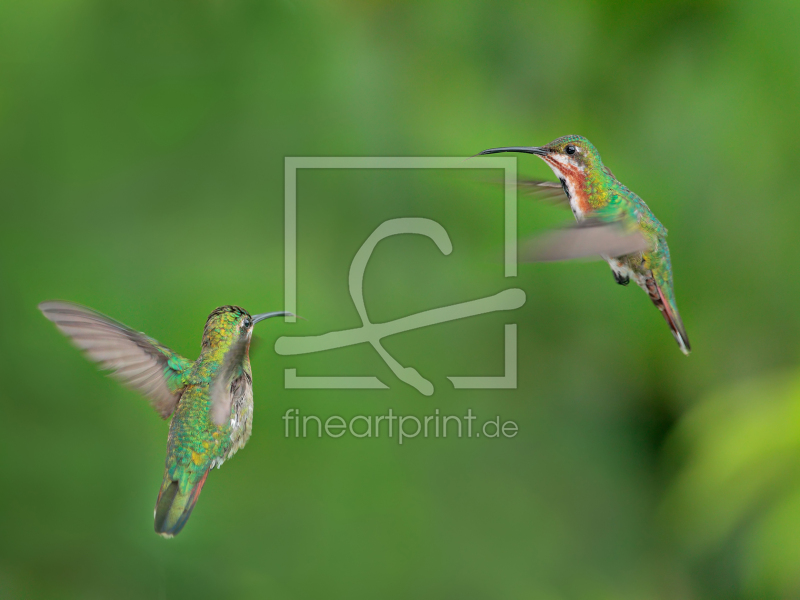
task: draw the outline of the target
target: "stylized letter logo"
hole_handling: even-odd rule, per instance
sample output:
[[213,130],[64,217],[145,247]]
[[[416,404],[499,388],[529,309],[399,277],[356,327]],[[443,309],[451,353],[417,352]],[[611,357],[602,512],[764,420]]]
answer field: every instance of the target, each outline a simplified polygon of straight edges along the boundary
[[[367,264],[378,243],[387,238],[402,234],[414,234],[429,237],[444,255],[449,255],[453,249],[449,235],[439,223],[426,218],[399,218],[384,222],[374,231],[359,249],[350,266],[349,292],[362,323],[360,328],[332,332],[317,336],[295,337],[282,337],[277,340],[275,348],[280,355],[298,355],[324,351],[369,342],[398,378],[428,396],[434,393],[433,384],[412,367],[405,367],[387,352],[381,342],[384,337],[432,325],[492,312],[513,310],[522,306],[526,299],[523,291],[515,288],[505,290],[495,295],[450,306],[433,309],[384,323],[372,323],[369,319],[363,297],[363,279]],[[299,166],[328,168],[453,168],[452,159],[341,159],[287,159],[286,234],[287,246],[286,309],[294,311],[296,276],[295,269],[296,209],[294,194],[296,189],[296,170]],[[447,377],[456,388],[516,388],[516,324],[505,325],[505,374],[500,377]],[[377,377],[298,377],[295,369],[286,369],[285,388],[328,389],[387,389]],[[516,276],[516,199],[513,186],[506,186],[506,276]],[[506,169],[506,181],[516,181],[516,158],[490,159]],[[317,161],[312,164],[301,164],[290,167],[290,161]],[[512,219],[509,215],[509,204],[513,204]],[[340,161],[356,161],[346,166]],[[509,241],[509,231],[514,238]],[[392,161],[388,165],[381,161]]]

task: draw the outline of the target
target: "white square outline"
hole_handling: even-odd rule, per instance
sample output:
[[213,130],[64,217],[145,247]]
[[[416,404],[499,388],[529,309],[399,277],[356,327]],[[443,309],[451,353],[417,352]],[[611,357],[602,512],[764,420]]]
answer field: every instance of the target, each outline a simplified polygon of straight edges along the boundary
[[[284,274],[284,310],[296,314],[297,300],[297,170],[303,169],[504,169],[504,277],[517,277],[517,197],[516,190],[517,168],[517,157],[484,157],[468,160],[463,157],[285,157]],[[504,328],[504,375],[497,377],[447,377],[456,389],[516,389],[517,373],[517,324],[506,324]],[[350,376],[297,376],[295,368],[286,368],[285,373],[284,389],[389,389],[376,377]],[[294,323],[297,317],[286,316],[285,322]],[[281,342],[282,338],[276,342],[276,351]]]

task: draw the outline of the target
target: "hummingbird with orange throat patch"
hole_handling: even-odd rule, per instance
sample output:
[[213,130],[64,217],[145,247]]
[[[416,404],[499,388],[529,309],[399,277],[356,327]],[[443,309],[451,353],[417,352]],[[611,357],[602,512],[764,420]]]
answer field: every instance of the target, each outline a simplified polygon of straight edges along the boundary
[[545,235],[537,240],[532,256],[533,260],[552,261],[599,255],[608,262],[617,283],[627,285],[631,279],[645,291],[666,320],[674,337],[683,353],[688,355],[691,349],[690,343],[676,305],[669,248],[666,241],[667,231],[641,198],[616,179],[612,172],[604,165],[596,148],[585,137],[574,135],[561,137],[542,147],[503,147],[484,150],[479,155],[514,152],[537,155],[550,166],[560,183],[534,180],[526,183],[547,193],[563,192],[577,222],[576,226]]
[[154,511],[155,531],[165,537],[172,537],[180,532],[190,516],[210,470],[221,465],[247,443],[251,434],[253,414],[253,392],[249,350],[254,324],[271,317],[295,316],[285,311],[252,315],[238,306],[223,306],[211,312],[204,327],[200,357],[193,363],[144,334],[89,308],[64,301],[50,301],[39,304],[40,310],[90,359],[107,369],[124,384],[148,397],[155,410],[165,419],[171,416],[164,474]]

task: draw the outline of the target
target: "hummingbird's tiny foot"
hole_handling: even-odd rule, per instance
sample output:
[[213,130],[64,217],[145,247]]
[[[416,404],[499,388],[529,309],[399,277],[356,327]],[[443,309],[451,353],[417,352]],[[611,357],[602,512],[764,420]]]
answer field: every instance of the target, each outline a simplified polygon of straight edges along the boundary
[[628,285],[630,281],[630,277],[629,276],[618,273],[616,271],[612,271],[613,274],[616,282],[617,283],[621,285],[626,286]]

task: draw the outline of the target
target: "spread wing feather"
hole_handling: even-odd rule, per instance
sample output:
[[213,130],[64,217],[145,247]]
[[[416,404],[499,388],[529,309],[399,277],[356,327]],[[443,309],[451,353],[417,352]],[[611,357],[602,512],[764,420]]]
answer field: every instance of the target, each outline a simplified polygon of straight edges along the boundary
[[134,331],[123,324],[87,307],[63,301],[48,301],[40,304],[39,308],[48,319],[93,361],[97,362],[102,369],[112,370],[115,377],[129,387],[147,396],[155,409],[163,418],[167,418],[174,410],[184,386],[184,377],[190,371],[192,363],[142,333]]

